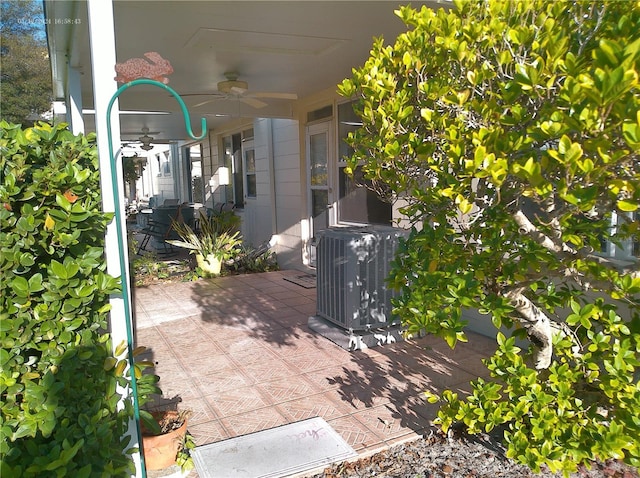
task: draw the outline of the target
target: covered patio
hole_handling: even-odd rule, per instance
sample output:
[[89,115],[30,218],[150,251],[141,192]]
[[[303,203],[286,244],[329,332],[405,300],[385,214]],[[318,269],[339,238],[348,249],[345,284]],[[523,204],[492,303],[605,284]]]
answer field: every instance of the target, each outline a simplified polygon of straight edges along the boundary
[[[488,374],[480,360],[493,352],[494,341],[470,332],[468,342],[450,350],[444,341],[430,336],[352,352],[345,350],[308,328],[307,320],[316,313],[316,288],[301,286],[287,280],[302,274],[295,269],[275,272],[230,276],[193,282],[160,284],[134,289],[137,344],[150,348],[165,398],[179,400],[179,407],[194,411],[188,427],[198,446],[260,431],[314,417],[321,417],[361,456],[424,434],[435,415],[435,407],[427,403],[422,392],[449,389],[465,392],[471,379]],[[189,477],[199,476],[196,470]]]

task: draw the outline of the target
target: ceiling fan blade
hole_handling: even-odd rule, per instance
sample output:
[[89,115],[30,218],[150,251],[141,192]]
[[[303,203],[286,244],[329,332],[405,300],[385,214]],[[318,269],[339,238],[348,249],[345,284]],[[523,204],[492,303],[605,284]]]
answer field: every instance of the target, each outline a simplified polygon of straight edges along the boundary
[[[120,132],[121,136],[133,136],[137,138],[141,133],[141,131],[122,131],[124,132]],[[154,135],[162,133],[159,131],[147,131],[146,134],[150,135]]]
[[246,104],[250,105],[254,108],[259,109],[268,106],[268,104],[258,99],[257,99],[250,97],[245,96],[241,96],[239,99]]
[[246,97],[259,98],[283,99],[288,100],[297,100],[298,98],[297,94],[293,93],[266,92],[256,92],[254,93],[250,93],[244,96]]
[[217,98],[210,99],[196,104],[192,105],[193,108],[197,108],[203,106],[207,104],[215,101],[221,98],[222,97],[215,97]]
[[174,140],[157,140],[155,139],[149,143],[145,143],[141,141],[130,141],[132,140],[123,141],[121,145],[123,147],[133,147],[145,144],[173,144],[177,142]]

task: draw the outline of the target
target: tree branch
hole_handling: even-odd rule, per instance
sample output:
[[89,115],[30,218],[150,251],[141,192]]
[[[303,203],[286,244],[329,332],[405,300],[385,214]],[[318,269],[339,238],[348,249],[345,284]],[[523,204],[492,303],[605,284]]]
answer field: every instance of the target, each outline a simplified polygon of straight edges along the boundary
[[523,288],[506,291],[504,295],[509,300],[516,310],[520,319],[519,321],[526,330],[529,337],[537,349],[534,354],[535,368],[539,370],[548,368],[551,363],[553,348],[552,342],[554,329],[560,330],[560,326],[553,327],[552,322],[546,314],[529,299],[523,293]]
[[[514,214],[515,221],[519,228],[521,233],[530,235],[538,244],[552,252],[558,254],[568,254],[572,256],[577,255],[577,251],[569,246],[560,239],[555,240],[544,234],[533,224],[522,210],[518,209]],[[559,231],[555,231],[557,235]]]

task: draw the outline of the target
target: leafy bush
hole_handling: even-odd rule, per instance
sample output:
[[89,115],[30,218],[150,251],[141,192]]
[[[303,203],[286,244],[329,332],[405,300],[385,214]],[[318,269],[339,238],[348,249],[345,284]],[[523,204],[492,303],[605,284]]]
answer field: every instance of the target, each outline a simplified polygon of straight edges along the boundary
[[239,230],[241,219],[233,210],[225,210],[213,213],[210,218],[211,226],[216,233],[231,233]]
[[275,252],[270,249],[268,243],[257,248],[247,245],[241,245],[238,253],[227,262],[227,265],[230,270],[237,273],[256,273],[274,271],[279,269]]
[[110,294],[118,291],[120,281],[106,274],[103,255],[105,229],[110,217],[102,212],[97,153],[93,137],[74,136],[62,125],[41,124],[25,130],[3,121],[0,125],[0,164],[3,180],[0,190],[0,295],[0,386],[1,408],[0,476],[75,476],[123,476],[134,471],[132,459],[123,452],[128,445],[121,440],[127,429],[127,412],[118,412],[116,406],[121,397],[116,391],[116,379],[107,324]]
[[198,274],[192,268],[191,261],[187,259],[167,260],[163,260],[157,256],[156,252],[146,252],[141,255],[136,257],[134,252],[130,257],[134,257],[130,265],[135,286],[144,286],[154,282],[171,281],[189,282],[198,279]]
[[[452,346],[465,338],[462,311],[468,307],[490,316],[497,330],[497,353],[486,362],[493,380],[475,382],[470,396],[463,398],[452,392],[443,392],[439,420],[445,429],[458,420],[473,433],[504,425],[509,456],[539,471],[541,465],[568,473],[590,460],[616,458],[640,466],[640,277],[637,259],[599,254],[604,243],[627,247],[639,241],[640,175],[640,2],[567,2],[487,0],[456,3],[452,10],[402,7],[397,14],[411,28],[390,46],[377,39],[367,62],[339,86],[344,97],[357,98],[356,110],[364,125],[349,138],[356,153],[348,160],[351,170],[362,164],[368,180],[389,189],[406,204],[402,211],[416,226],[397,257],[390,283],[402,292],[396,306],[410,332],[425,330],[443,337]],[[515,336],[531,339],[529,350],[521,350]]]

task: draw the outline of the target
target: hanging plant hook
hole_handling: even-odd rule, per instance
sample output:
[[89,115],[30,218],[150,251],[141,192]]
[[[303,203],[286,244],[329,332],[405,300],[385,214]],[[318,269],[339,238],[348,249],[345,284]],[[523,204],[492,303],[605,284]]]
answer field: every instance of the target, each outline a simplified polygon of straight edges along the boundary
[[[187,133],[193,140],[202,140],[206,135],[206,118],[201,117],[201,136],[196,136],[193,132],[190,119],[186,105],[177,92],[162,82],[146,78],[141,78],[125,83],[115,92],[108,105],[107,112],[107,130],[112,188],[112,192],[115,202],[114,213],[117,232],[120,268],[121,274],[120,278],[126,326],[128,355],[128,359],[130,370],[130,384],[133,401],[134,419],[136,424],[138,436],[141,437],[139,407],[137,393],[137,386],[133,366],[134,359],[133,354],[133,341],[132,320],[129,285],[125,277],[126,264],[125,257],[125,242],[122,236],[123,226],[123,221],[121,213],[121,208],[117,206],[120,196],[116,164],[116,157],[113,150],[113,142],[111,126],[111,119],[112,109],[116,99],[126,90],[137,85],[144,84],[156,86],[169,92],[177,101],[180,106],[184,119]],[[140,452],[143,476],[146,476],[144,457]]]

